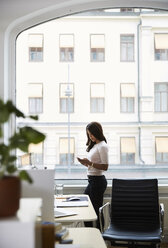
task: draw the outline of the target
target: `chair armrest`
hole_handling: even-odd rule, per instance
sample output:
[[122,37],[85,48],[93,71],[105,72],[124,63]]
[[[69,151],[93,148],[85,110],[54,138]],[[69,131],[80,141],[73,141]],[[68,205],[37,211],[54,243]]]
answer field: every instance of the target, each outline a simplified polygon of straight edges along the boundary
[[103,205],[103,206],[99,208],[99,215],[100,229],[102,234],[104,231],[104,227],[103,223],[104,217],[104,209],[107,208],[108,208],[108,218],[110,215],[110,204],[108,201],[107,203]]
[[161,226],[160,224],[161,231],[161,235],[163,239],[164,237],[164,204],[162,203],[160,203],[160,220]]

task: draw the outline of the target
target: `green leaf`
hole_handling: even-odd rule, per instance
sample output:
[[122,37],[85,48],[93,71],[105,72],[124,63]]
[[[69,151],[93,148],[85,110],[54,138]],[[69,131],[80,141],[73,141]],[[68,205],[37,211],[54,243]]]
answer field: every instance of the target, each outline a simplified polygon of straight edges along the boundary
[[16,161],[17,157],[13,155],[14,156],[10,155],[9,160],[9,162],[13,162]]
[[35,116],[30,115],[29,118],[36,120],[38,120],[38,116],[37,115]]
[[20,129],[20,133],[22,137],[30,143],[32,143],[37,144],[41,142],[45,139],[45,135],[42,133],[31,127],[24,127]]
[[13,105],[12,101],[8,101],[6,104],[7,108],[10,113],[15,113],[17,117],[20,117],[25,118],[25,116],[20,110],[16,108],[14,104]]
[[25,152],[27,152],[28,151],[29,141],[26,141],[28,140],[23,137],[25,136],[23,136],[19,133],[15,133],[10,139],[10,149],[14,149],[17,148]]
[[3,103],[3,102],[0,98],[0,123],[4,123],[8,121],[10,114],[7,107],[5,103]]
[[7,171],[10,175],[11,174],[17,171],[17,170],[16,166],[12,165],[11,165],[7,167]]
[[21,170],[19,174],[20,179],[24,180],[30,183],[34,182],[33,181],[29,174],[25,171],[23,170]]
[[2,130],[2,126],[0,124],[0,136],[1,138],[3,133]]

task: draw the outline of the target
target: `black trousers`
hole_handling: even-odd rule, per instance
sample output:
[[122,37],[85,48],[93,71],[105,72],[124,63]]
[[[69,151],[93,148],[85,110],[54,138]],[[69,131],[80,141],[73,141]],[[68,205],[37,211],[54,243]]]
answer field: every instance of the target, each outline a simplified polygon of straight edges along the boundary
[[[85,190],[84,194],[90,195],[89,196],[91,201],[98,218],[96,224],[97,228],[101,229],[100,228],[99,217],[99,209],[103,204],[103,196],[105,191],[107,187],[107,181],[104,175],[100,176],[88,176],[88,184]],[[91,222],[85,222],[85,226],[88,227],[93,227],[93,223]]]

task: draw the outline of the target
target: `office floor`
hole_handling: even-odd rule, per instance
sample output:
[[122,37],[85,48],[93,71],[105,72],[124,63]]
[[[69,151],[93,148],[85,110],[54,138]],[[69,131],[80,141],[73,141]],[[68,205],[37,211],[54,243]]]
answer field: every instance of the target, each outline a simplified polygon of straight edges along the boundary
[[[168,248],[168,244],[161,244],[161,248]],[[110,246],[112,247],[108,247],[111,248],[117,248],[113,246]],[[119,248],[124,248],[122,247],[116,247]]]

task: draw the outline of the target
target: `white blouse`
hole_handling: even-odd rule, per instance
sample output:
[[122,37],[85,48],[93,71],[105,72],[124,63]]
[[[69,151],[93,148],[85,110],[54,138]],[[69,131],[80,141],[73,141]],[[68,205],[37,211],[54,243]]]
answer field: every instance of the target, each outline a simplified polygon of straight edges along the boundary
[[[87,153],[87,157],[92,163],[103,164],[108,164],[108,146],[106,142],[104,141],[102,141],[97,144],[94,145],[91,150]],[[104,170],[100,170],[90,166],[88,166],[88,168],[87,175],[94,176],[98,176],[103,175]]]

